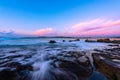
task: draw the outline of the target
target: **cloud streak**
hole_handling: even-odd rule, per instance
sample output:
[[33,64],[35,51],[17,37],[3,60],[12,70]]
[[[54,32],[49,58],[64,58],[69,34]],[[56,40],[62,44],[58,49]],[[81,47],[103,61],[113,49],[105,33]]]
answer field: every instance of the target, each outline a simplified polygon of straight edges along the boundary
[[97,35],[95,36],[108,35],[115,35],[120,34],[120,20],[113,20],[105,19],[97,18],[99,19],[95,19],[87,21],[81,22],[70,27],[62,28],[64,29],[58,30],[53,28],[49,28],[39,29],[34,32],[34,35],[45,36],[93,36]]

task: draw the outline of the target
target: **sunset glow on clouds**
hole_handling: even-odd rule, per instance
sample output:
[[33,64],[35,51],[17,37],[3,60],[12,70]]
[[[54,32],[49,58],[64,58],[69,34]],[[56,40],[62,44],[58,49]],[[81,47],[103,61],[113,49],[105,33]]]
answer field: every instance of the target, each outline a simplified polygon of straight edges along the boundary
[[[38,1],[32,0],[29,1],[25,0],[0,0],[0,36],[10,35],[13,36],[11,35],[34,36],[99,36],[120,36],[120,0],[51,0],[53,1],[47,0],[36,0]],[[12,34],[11,32],[12,30]]]
[[45,36],[54,34],[54,31],[56,31],[52,28],[44,28],[46,29],[41,29],[37,30],[32,34],[40,36]]
[[102,36],[103,34],[103,36],[107,35],[111,35],[120,34],[120,20],[116,20],[100,19],[95,19],[93,20],[81,22],[72,26],[68,27],[64,29],[63,30],[63,31],[51,28],[40,29],[34,32],[35,35],[41,35],[39,36],[43,35],[44,36],[53,34],[51,35],[55,36],[96,36],[94,35],[98,36]]

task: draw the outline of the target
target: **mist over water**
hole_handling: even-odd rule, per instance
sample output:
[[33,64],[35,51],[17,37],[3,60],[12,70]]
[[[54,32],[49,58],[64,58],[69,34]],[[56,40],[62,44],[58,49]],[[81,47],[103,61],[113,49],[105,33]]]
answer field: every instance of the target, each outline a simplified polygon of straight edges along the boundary
[[[0,58],[4,58],[2,59],[6,61],[6,63],[13,62],[19,62],[23,64],[32,64],[33,70],[31,73],[31,80],[56,80],[55,74],[56,76],[58,75],[67,76],[68,78],[63,77],[63,80],[79,80],[76,75],[70,72],[67,72],[63,70],[56,68],[55,68],[53,64],[58,65],[61,63],[59,62],[54,62],[57,60],[55,60],[58,55],[65,54],[69,51],[75,50],[88,51],[95,49],[103,49],[108,47],[106,43],[90,43],[83,41],[86,39],[82,39],[79,41],[69,42],[69,40],[73,40],[75,39],[61,38],[35,38],[37,39],[33,38],[28,39],[26,38],[0,38],[0,52],[1,50]],[[52,44],[48,42],[51,40],[55,40],[57,43]],[[75,59],[73,58],[66,58],[69,60]],[[62,56],[58,57],[62,59]],[[59,79],[60,79],[60,77],[56,77]],[[12,59],[11,61],[11,57],[13,57]],[[62,41],[65,40],[65,42]]]

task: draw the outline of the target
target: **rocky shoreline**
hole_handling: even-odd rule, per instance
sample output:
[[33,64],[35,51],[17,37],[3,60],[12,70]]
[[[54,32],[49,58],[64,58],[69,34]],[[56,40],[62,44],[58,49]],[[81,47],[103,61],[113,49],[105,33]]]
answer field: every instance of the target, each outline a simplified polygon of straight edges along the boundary
[[[47,47],[42,49],[46,49],[41,52],[42,48],[41,49],[38,47],[26,47],[20,48],[0,49],[0,80],[92,80],[90,78],[95,70],[96,70],[104,74],[108,79],[109,80],[120,80],[120,47],[117,40],[117,44],[114,44],[108,45],[112,48],[102,50],[98,50],[96,49],[92,51],[88,51],[74,50],[75,49],[66,51],[65,48],[51,48]],[[108,44],[108,39],[103,40],[102,38],[103,41],[99,40],[96,41],[106,42],[106,40]],[[48,43],[56,43],[56,41],[51,41]],[[77,40],[71,40],[74,41],[79,41],[79,39],[75,39]],[[87,55],[90,53],[91,55],[91,57]],[[89,42],[95,42],[93,41],[89,40],[91,41]],[[54,52],[52,51],[50,51],[54,49]],[[93,61],[91,61],[91,59],[92,57]],[[88,40],[87,40],[88,42],[90,41]],[[57,52],[55,52],[56,49]],[[48,52],[43,52],[46,51]],[[94,79],[97,80],[99,79]]]

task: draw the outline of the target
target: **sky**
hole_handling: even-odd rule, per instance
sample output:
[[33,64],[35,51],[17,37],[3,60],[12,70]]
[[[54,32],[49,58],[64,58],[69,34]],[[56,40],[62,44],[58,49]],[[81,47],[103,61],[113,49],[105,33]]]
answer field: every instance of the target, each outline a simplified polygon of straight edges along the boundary
[[37,36],[120,36],[120,0],[0,0],[0,36],[18,35]]

